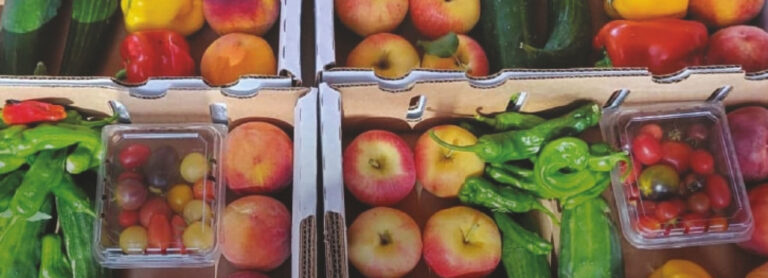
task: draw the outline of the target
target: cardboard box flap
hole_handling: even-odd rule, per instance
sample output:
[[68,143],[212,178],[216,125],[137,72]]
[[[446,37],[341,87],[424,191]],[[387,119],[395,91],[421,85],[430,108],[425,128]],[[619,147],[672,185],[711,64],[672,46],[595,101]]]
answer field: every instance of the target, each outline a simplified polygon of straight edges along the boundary
[[294,114],[294,120],[296,124],[294,128],[294,167],[293,174],[294,180],[292,218],[292,265],[297,266],[299,270],[292,273],[292,278],[312,278],[317,277],[317,230],[316,221],[317,199],[317,159],[312,159],[318,157],[317,148],[317,101],[318,96],[317,89],[313,88],[298,101]]
[[293,78],[300,86],[302,83],[301,58],[301,38],[302,0],[284,0],[279,2],[281,3],[281,9],[279,25],[272,28],[279,28],[281,36],[279,43],[278,56],[279,54],[278,65],[278,74],[282,76],[287,76]]

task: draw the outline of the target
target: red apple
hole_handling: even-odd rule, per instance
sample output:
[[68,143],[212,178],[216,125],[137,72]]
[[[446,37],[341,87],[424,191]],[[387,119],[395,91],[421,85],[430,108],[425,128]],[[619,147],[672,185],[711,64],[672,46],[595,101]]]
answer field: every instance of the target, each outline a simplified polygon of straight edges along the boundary
[[267,196],[252,195],[240,198],[227,206],[222,217],[221,235],[219,237],[223,254],[225,258],[239,268],[266,271],[270,271],[280,266],[290,256],[291,226],[291,215],[287,208],[279,201]]
[[768,257],[768,184],[763,184],[751,189],[748,194],[750,203],[751,210],[753,217],[755,229],[750,240],[739,244],[743,248],[759,255]]
[[741,25],[726,28],[717,32],[711,37],[707,57],[707,63],[719,65],[728,64],[734,64],[741,65],[744,70],[748,72],[754,72],[768,69],[768,37],[768,33],[758,27]]
[[334,0],[334,7],[342,23],[354,32],[361,36],[366,36],[377,33],[386,32],[390,32],[397,28],[404,19],[408,11],[408,0]]
[[417,179],[424,189],[439,197],[456,197],[466,178],[472,176],[479,176],[483,174],[485,163],[474,152],[455,152],[439,146],[429,135],[432,130],[441,139],[454,145],[472,145],[476,143],[477,139],[472,133],[465,129],[455,125],[442,125],[433,128],[424,133],[418,140],[414,150]]
[[387,78],[396,78],[401,77],[409,73],[413,68],[417,68],[420,63],[419,56],[412,44],[400,36],[388,33],[379,33],[366,38],[351,51],[347,59],[347,66],[359,68],[371,68],[380,76]]
[[[457,35],[458,40],[458,46],[451,57],[442,58],[433,52],[427,47],[421,64],[423,68],[436,69],[448,69],[465,71],[471,76],[486,76],[489,72],[489,62],[485,52],[481,46],[473,39],[465,35]],[[445,36],[457,36],[451,33]]]
[[414,186],[416,177],[413,153],[407,143],[397,135],[391,132],[380,130],[372,130],[363,133],[356,137],[345,150],[343,156],[343,172],[345,186],[357,199],[364,203],[374,206],[387,206],[397,203],[408,195]]
[[402,211],[385,207],[377,207],[361,213],[354,221],[348,230],[349,252],[349,260],[365,277],[400,277],[410,272],[417,264],[421,257],[422,246],[420,229],[413,219]]
[[427,265],[440,277],[482,277],[492,273],[499,263],[501,256],[501,240],[498,228],[494,221],[488,216],[482,212],[465,206],[458,206],[438,211],[428,220],[424,229],[423,240],[423,255]]
[[765,0],[690,0],[689,12],[694,19],[699,20],[711,27],[723,27],[745,23],[753,19],[762,11]]
[[262,36],[274,25],[280,14],[280,0],[203,0],[203,11],[207,22],[211,27],[215,31],[220,35],[232,33],[247,33]]
[[223,169],[229,188],[238,193],[269,193],[278,191],[287,187],[291,183],[293,167],[293,144],[289,136],[278,127],[266,122],[250,122],[238,126],[229,133],[225,150]]
[[411,18],[416,29],[423,35],[431,39],[440,37],[452,32],[459,34],[464,34],[470,31],[476,24],[480,17],[480,0],[410,0],[410,12]]
[[740,108],[728,113],[728,121],[733,141],[734,147],[740,170],[745,181],[752,182],[760,181],[768,178],[768,109],[760,106],[750,106]]

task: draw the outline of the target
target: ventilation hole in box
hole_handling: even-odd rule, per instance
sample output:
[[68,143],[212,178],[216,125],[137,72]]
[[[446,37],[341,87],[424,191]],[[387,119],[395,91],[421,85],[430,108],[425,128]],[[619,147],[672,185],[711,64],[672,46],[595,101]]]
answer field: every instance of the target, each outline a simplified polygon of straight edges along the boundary
[[409,106],[406,115],[406,120],[411,121],[417,121],[421,120],[426,109],[426,97],[423,95],[418,95],[411,98],[409,102]]

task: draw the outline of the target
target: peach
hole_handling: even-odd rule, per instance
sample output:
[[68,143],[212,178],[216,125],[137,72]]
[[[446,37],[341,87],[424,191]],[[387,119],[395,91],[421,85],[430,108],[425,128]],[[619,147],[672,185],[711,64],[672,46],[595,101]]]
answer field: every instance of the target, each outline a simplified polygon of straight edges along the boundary
[[231,84],[239,80],[242,75],[254,74],[263,75],[276,75],[277,68],[275,55],[270,45],[263,38],[252,35],[240,33],[231,33],[223,36],[214,41],[205,51],[201,60],[201,73],[203,78],[210,84],[216,86]]
[[482,176],[486,164],[474,152],[459,152],[451,151],[440,146],[428,135],[432,130],[441,139],[452,144],[461,145],[474,145],[478,139],[470,132],[465,129],[455,125],[441,125],[433,128],[423,134],[418,140],[414,149],[417,179],[424,189],[439,197],[456,197],[466,178],[472,176]]
[[400,36],[388,33],[379,33],[366,38],[351,51],[347,59],[347,66],[359,68],[372,68],[377,75],[387,78],[396,78],[404,76],[414,68],[418,67],[420,63],[419,56],[412,44]]
[[410,0],[410,11],[411,19],[416,29],[423,35],[431,39],[440,37],[452,32],[459,34],[464,34],[470,31],[477,23],[480,17],[480,0]]
[[291,215],[287,208],[278,200],[265,196],[253,195],[240,198],[227,206],[222,217],[220,240],[222,253],[226,259],[239,268],[244,269],[253,269],[263,271],[270,271],[280,266],[290,256],[291,224]]
[[744,70],[748,72],[754,72],[768,69],[768,33],[757,27],[744,25],[728,27],[717,32],[711,37],[706,61],[710,64],[734,64],[741,65]]
[[203,0],[203,10],[206,20],[213,30],[221,35],[238,32],[243,33],[247,33],[262,36],[274,25],[280,14],[280,0]]
[[493,272],[499,263],[501,256],[501,240],[500,233],[496,224],[489,216],[477,210],[463,206],[458,206],[441,210],[430,217],[425,226],[423,236],[423,255],[426,263],[439,277],[483,277]]
[[765,0],[690,0],[689,12],[695,20],[699,20],[711,27],[723,27],[745,23],[753,19],[762,11]]
[[375,206],[383,206],[392,205],[400,201],[408,195],[414,186],[416,177],[413,153],[407,143],[397,135],[391,132],[380,130],[372,130],[363,133],[356,137],[345,150],[343,154],[343,173],[345,186],[360,202]]
[[402,211],[385,207],[377,207],[361,213],[354,221],[348,230],[349,242],[349,260],[365,277],[400,277],[410,272],[417,264],[421,257],[422,246],[420,229],[413,219]]
[[278,191],[290,185],[292,179],[293,161],[293,144],[289,136],[282,130],[276,126],[265,122],[249,122],[236,127],[228,136],[224,154],[223,170],[229,189],[239,193],[269,193]]
[[408,0],[334,0],[334,7],[342,23],[354,32],[361,36],[366,36],[377,33],[386,32],[390,32],[396,29],[404,19],[408,11]]
[[469,76],[486,76],[489,72],[489,62],[485,52],[478,42],[471,38],[465,35],[458,35],[458,46],[455,52],[451,57],[443,58],[429,53],[427,48],[421,64],[422,68],[457,70],[466,71]]

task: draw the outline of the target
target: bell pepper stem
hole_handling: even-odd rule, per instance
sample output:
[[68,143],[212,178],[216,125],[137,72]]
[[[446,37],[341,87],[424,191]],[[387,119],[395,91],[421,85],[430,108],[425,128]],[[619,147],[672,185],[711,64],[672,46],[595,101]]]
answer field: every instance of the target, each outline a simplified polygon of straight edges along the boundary
[[461,146],[459,146],[453,145],[444,141],[438,137],[437,136],[434,132],[435,131],[430,131],[429,136],[437,143],[441,146],[450,150],[465,152],[475,152],[476,148],[477,145]]
[[118,80],[125,80],[126,76],[127,76],[127,72],[125,68],[124,68],[120,70],[115,74],[115,78]]

